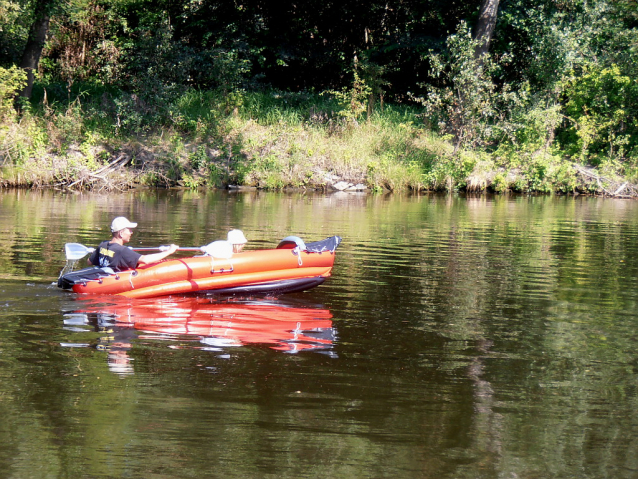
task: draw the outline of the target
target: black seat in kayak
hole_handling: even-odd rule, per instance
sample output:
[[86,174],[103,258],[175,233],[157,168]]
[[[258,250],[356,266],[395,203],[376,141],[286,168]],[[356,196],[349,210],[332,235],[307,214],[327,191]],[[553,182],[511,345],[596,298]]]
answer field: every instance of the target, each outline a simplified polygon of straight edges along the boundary
[[58,279],[58,287],[65,289],[71,289],[73,285],[89,281],[93,281],[115,274],[112,269],[108,268],[90,267],[65,274]]

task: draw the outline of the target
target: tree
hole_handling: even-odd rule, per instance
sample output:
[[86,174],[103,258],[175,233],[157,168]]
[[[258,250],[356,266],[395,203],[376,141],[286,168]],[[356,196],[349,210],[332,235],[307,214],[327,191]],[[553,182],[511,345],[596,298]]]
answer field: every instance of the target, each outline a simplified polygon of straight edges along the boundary
[[19,66],[27,72],[27,84],[20,94],[20,96],[29,99],[32,93],[33,85],[40,58],[46,39],[49,27],[52,12],[57,2],[56,0],[37,0],[34,6],[34,15],[26,45]]
[[430,119],[431,127],[452,135],[454,139],[454,154],[463,146],[477,146],[483,144],[488,136],[491,125],[499,110],[498,102],[507,96],[497,91],[497,87],[491,77],[496,66],[489,56],[478,59],[475,54],[479,42],[473,39],[465,22],[461,22],[455,34],[449,36],[447,40],[447,49],[441,54],[430,54],[429,59],[431,66],[430,76],[439,79],[442,86],[424,85],[428,93],[426,98],[414,98],[426,107],[426,117]]
[[489,51],[490,42],[496,26],[497,16],[499,4],[499,0],[483,0],[481,4],[479,16],[473,35],[474,39],[478,42],[475,52],[475,56],[479,59]]

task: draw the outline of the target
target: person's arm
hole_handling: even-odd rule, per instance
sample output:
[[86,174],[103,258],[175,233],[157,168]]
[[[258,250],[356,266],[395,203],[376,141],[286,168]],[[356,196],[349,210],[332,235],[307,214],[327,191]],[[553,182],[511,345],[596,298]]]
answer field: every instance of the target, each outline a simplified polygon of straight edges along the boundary
[[100,245],[91,253],[87,259],[87,263],[90,265],[97,265],[99,262],[99,250],[101,245]]
[[144,255],[140,256],[138,260],[138,264],[148,264],[160,261],[173,253],[180,247],[171,243],[168,250],[148,255]]

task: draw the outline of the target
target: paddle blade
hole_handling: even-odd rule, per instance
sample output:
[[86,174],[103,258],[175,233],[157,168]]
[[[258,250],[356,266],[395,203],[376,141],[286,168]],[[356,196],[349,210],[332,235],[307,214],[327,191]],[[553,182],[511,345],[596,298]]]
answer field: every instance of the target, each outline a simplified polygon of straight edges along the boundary
[[77,260],[82,258],[88,254],[93,252],[95,248],[88,248],[83,245],[76,243],[66,243],[65,246],[66,260]]

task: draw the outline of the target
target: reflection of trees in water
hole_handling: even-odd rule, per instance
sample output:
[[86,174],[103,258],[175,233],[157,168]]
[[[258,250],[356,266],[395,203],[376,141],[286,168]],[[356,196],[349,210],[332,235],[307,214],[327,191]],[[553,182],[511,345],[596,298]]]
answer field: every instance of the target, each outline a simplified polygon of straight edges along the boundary
[[[623,326],[622,311],[631,311],[634,295],[620,284],[632,285],[638,269],[634,263],[626,265],[635,250],[636,222],[622,223],[596,209],[606,207],[597,200],[499,198],[493,201],[483,198],[451,202],[449,208],[437,209],[424,200],[420,213],[396,222],[381,217],[377,245],[364,243],[358,255],[348,256],[350,275],[337,280],[357,296],[351,301],[345,292],[341,297],[353,309],[360,307],[360,301],[371,304],[377,322],[394,319],[395,324],[384,337],[398,345],[397,323],[408,329],[421,331],[428,339],[445,338],[437,359],[428,358],[423,367],[444,366],[453,376],[461,371],[472,386],[473,403],[472,424],[466,431],[495,471],[514,470],[560,473],[576,460],[586,471],[588,459],[600,464],[601,470],[614,469],[619,451],[628,450],[619,438],[633,437],[632,422],[614,421],[617,400],[627,412],[636,405],[631,376],[622,371],[628,360],[626,351],[632,351],[633,326]],[[547,457],[547,464],[524,464],[540,457]],[[603,424],[595,418],[602,415],[611,418]],[[520,455],[520,446],[534,452]],[[613,448],[602,450],[604,443],[613,444]]]
[[503,470],[502,465],[504,449],[505,433],[502,415],[494,410],[497,405],[494,389],[489,381],[485,380],[485,359],[489,358],[489,350],[494,345],[492,341],[478,339],[476,347],[477,355],[471,359],[468,369],[468,377],[473,384],[473,392],[475,407],[474,422],[471,433],[476,443],[474,447],[480,451],[484,451],[490,455],[485,460],[484,467],[494,472]]

